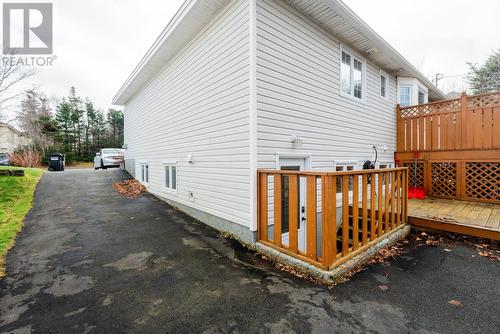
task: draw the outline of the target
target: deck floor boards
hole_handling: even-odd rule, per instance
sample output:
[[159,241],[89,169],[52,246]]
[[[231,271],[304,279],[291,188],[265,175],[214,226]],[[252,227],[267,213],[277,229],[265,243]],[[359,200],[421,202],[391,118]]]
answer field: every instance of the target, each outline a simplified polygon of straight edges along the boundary
[[411,199],[408,203],[408,214],[410,218],[413,217],[449,224],[454,224],[478,229],[495,231],[500,234],[500,205],[497,204],[483,203],[427,198],[423,200]]

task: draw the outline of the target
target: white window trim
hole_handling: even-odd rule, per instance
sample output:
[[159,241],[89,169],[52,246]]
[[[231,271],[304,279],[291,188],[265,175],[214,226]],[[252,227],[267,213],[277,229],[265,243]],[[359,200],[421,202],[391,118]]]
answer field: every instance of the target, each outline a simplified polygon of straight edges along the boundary
[[[334,166],[334,170],[336,170],[337,166],[351,166],[351,164],[354,168],[354,170],[362,169],[362,164],[360,161],[356,160],[338,160],[333,162]],[[361,168],[356,168],[356,167],[360,167]]]
[[312,154],[306,153],[282,153],[279,152],[275,153],[275,167],[276,171],[281,169],[280,159],[305,159],[305,163],[304,170],[307,171],[311,171],[312,163]]
[[[334,161],[334,172],[336,172],[337,166],[341,166],[346,168],[342,171],[347,171],[346,167],[351,166],[353,166],[354,171],[363,169],[363,162],[354,160],[341,160],[337,161]],[[337,207],[340,207],[342,202],[342,193],[336,193],[336,199]],[[349,190],[348,192],[348,196],[349,202],[352,202],[353,198],[353,190]],[[362,184],[361,186],[361,183],[358,188],[358,193],[360,193]]]
[[[341,43],[339,43],[340,48],[339,57],[339,95],[361,103],[366,103],[367,90],[366,85],[367,67],[367,63],[365,58],[361,57],[358,53],[347,47]],[[354,83],[352,75],[351,78],[351,88],[352,94],[348,94],[343,91],[341,83],[342,77],[342,52],[348,53],[351,57],[352,61],[351,66],[351,76],[354,70],[354,58],[361,62],[363,66],[362,75],[362,97],[361,99],[354,96]]]
[[[390,88],[389,90],[390,82],[390,78],[388,74],[384,71],[381,69],[380,68],[379,85],[379,96],[384,99],[387,100],[389,100],[390,94],[389,95]],[[381,78],[382,76],[385,77],[386,81],[386,96],[381,95],[381,87],[382,83],[381,82]]]
[[[176,161],[162,161],[161,165],[163,170],[162,175],[163,176],[162,180],[162,187],[163,191],[171,194],[175,194],[175,196],[178,192],[178,162]],[[176,168],[176,187],[175,189],[166,187],[165,182],[166,175],[165,174],[167,165],[168,166],[175,166]],[[170,174],[170,183],[172,180],[172,178]]]
[[424,100],[423,104],[427,104],[428,102],[428,90],[425,86],[425,88],[419,84],[417,84],[417,104],[420,104],[418,100],[418,95],[420,92],[424,93]]
[[[149,161],[140,161],[138,162],[139,170],[139,174],[140,172],[139,178],[139,182],[147,186],[148,184],[149,186],[150,176],[150,168],[151,166]],[[148,166],[148,169],[147,182],[143,180],[142,179],[142,166],[143,166],[146,165]]]
[[401,88],[406,87],[410,88],[409,89],[409,105],[407,106],[411,106],[412,104],[412,103],[413,85],[409,84],[401,84],[398,86],[398,90],[397,94],[398,94],[397,98],[398,104],[399,104],[403,107],[404,107],[401,103]]
[[376,169],[380,169],[380,165],[385,165],[389,166],[386,168],[394,168],[395,163],[394,162],[393,160],[381,160],[376,163]]

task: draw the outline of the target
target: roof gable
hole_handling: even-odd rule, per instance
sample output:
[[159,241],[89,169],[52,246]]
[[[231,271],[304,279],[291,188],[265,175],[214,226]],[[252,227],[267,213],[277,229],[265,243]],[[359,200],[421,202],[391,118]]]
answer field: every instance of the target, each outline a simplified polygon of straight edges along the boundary
[[[317,22],[333,34],[377,65],[396,76],[408,76],[417,78],[429,88],[429,96],[431,100],[444,99],[444,94],[436,87],[408,61],[372,29],[358,16],[340,0],[286,0],[291,4]],[[203,29],[230,0],[186,0],[182,6],[122,86],[113,99],[113,104],[124,105],[168,63],[184,47]]]

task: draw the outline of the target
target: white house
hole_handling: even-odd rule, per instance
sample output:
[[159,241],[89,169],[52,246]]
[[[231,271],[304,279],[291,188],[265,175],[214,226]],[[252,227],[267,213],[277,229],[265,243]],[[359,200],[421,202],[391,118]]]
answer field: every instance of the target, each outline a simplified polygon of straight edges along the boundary
[[116,94],[114,104],[125,106],[125,127],[126,169],[145,185],[150,192],[214,227],[234,233],[244,241],[253,242],[257,228],[256,207],[257,169],[349,170],[362,168],[364,161],[374,159],[374,145],[378,152],[378,167],[392,166],[396,142],[396,102],[411,104],[443,99],[443,94],[423,75],[344,4],[338,0],[187,0]]
[[23,133],[12,126],[8,124],[0,122],[0,153],[4,154],[7,153],[11,153],[20,146],[28,144],[28,140]]

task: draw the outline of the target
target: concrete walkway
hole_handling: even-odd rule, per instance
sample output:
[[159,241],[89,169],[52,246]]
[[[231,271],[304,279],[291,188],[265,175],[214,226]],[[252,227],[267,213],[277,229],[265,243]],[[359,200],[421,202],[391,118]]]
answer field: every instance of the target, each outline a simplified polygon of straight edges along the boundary
[[[500,265],[477,255],[473,249],[459,246],[447,251],[440,247],[421,247],[384,265],[375,265],[358,274],[348,282],[331,289],[298,279],[276,269],[232,243],[218,238],[218,233],[200,224],[149,195],[130,200],[115,193],[110,184],[125,177],[121,171],[70,170],[63,173],[46,173],[39,184],[33,209],[27,217],[25,226],[7,260],[7,277],[0,281],[0,332],[5,333],[231,333],[495,333],[500,329]],[[463,306],[449,304],[449,300],[458,300]]]

